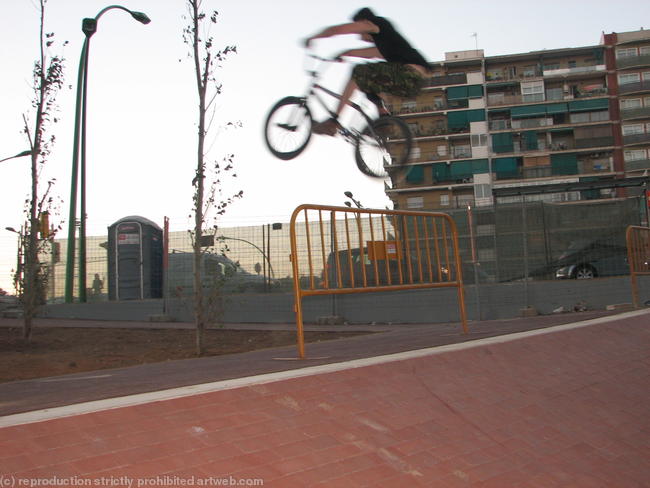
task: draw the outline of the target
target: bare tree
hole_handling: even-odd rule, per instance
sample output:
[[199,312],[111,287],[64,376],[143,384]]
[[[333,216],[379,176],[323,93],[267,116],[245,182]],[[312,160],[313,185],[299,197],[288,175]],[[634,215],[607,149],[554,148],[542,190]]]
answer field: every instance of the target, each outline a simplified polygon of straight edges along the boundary
[[[202,10],[202,0],[187,0],[188,13],[187,18],[188,24],[183,31],[184,42],[190,47],[190,57],[194,62],[194,68],[199,101],[197,159],[195,174],[192,183],[195,189],[193,206],[194,228],[192,233],[194,258],[193,262],[194,308],[196,331],[196,349],[197,355],[203,354],[205,329],[210,320],[209,313],[210,308],[205,296],[202,272],[202,244],[209,218],[210,211],[214,211],[213,218],[224,213],[227,206],[235,200],[243,195],[241,191],[228,198],[223,197],[222,176],[228,172],[232,172],[234,155],[231,154],[222,159],[223,166],[216,161],[208,168],[206,141],[215,115],[215,100],[223,89],[216,76],[216,70],[229,55],[236,52],[236,46],[230,45],[218,50],[214,45],[214,41],[209,29],[217,23],[218,13],[214,10],[208,18]],[[215,177],[213,181],[205,184],[210,172]],[[215,235],[216,223],[207,232]],[[228,122],[228,126],[237,125]]]
[[24,325],[23,334],[24,339],[30,340],[32,332],[32,322],[39,306],[44,301],[45,277],[38,257],[39,251],[39,230],[43,230],[41,238],[49,238],[48,229],[41,229],[41,220],[53,201],[49,193],[55,180],[50,180],[46,191],[39,197],[39,179],[42,168],[50,153],[56,137],[48,132],[49,124],[57,122],[56,114],[57,110],[56,96],[63,85],[64,77],[64,57],[48,54],[49,49],[54,43],[54,33],[45,33],[45,5],[47,0],[39,0],[40,18],[39,42],[40,50],[39,59],[34,63],[33,76],[33,85],[34,97],[32,101],[32,108],[34,112],[33,128],[30,128],[29,119],[26,115],[23,116],[24,126],[23,130],[29,142],[31,161],[31,195],[27,201],[28,225],[25,238],[25,260],[22,297]]

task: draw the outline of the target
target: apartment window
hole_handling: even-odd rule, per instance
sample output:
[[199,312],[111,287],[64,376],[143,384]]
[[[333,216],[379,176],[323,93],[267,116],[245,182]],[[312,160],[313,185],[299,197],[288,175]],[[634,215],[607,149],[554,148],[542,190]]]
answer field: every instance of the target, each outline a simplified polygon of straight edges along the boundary
[[421,155],[421,151],[420,147],[414,146],[411,150],[409,157],[410,160],[414,160],[419,159]]
[[641,55],[650,55],[650,46],[644,46],[639,48],[640,54]]
[[609,121],[609,110],[594,112],[570,113],[570,123],[581,123],[590,122]]
[[574,60],[569,60],[568,63],[568,67],[571,68],[576,68],[577,66],[577,62]]
[[456,158],[460,158],[471,157],[471,146],[469,145],[458,145],[452,147],[452,152],[454,157]]
[[438,156],[446,156],[447,154],[447,146],[445,145],[440,145],[436,147]]
[[492,196],[491,185],[489,184],[478,184],[474,186],[475,196],[477,198],[488,198]]
[[487,134],[473,134],[475,135],[471,135],[471,146],[474,147],[480,147],[487,146]]
[[420,196],[421,197],[408,197],[407,200],[407,208],[410,209],[419,209],[424,208],[424,198]]
[[549,63],[551,64],[546,64],[542,67],[545,71],[556,70],[560,69],[560,64],[558,63]]
[[621,109],[625,110],[626,109],[630,109],[641,108],[641,99],[623,99],[621,100],[620,101],[620,105]]
[[650,107],[650,97],[645,97],[644,100],[644,106],[646,107]]
[[448,194],[442,194],[444,195],[440,195],[440,205],[443,206],[449,206],[450,202],[450,198]]
[[570,116],[570,122],[573,123],[582,123],[589,122],[589,114],[585,112],[581,113],[571,113]]
[[522,100],[525,102],[535,102],[544,101],[544,81],[535,81],[533,82],[522,82],[521,85]]
[[646,159],[646,150],[644,149],[640,149],[636,150],[625,150],[624,153],[624,157],[625,161],[633,161],[642,160]]
[[536,70],[534,65],[528,65],[530,66],[525,66],[523,69],[523,76],[526,77],[532,77],[536,75]]
[[619,59],[637,56],[637,48],[622,48],[616,50],[616,58]]
[[551,88],[546,90],[546,99],[549,100],[562,100],[563,98],[563,89],[560,87],[556,88]]
[[622,130],[623,135],[631,135],[642,134],[644,133],[644,129],[643,124],[632,124],[628,125],[623,125]]
[[650,72],[644,72],[642,76],[643,80],[646,81],[650,81]]
[[442,97],[435,97],[434,100],[434,106],[436,109],[440,109],[444,108],[444,101]]
[[474,204],[474,199],[473,195],[459,195],[457,198],[457,204],[459,208],[465,208],[470,205]]
[[623,74],[619,74],[618,79],[620,85],[628,84],[633,83],[638,83],[640,80],[640,74],[638,73],[627,73]]
[[407,111],[413,111],[417,108],[417,104],[415,100],[410,100],[408,101],[404,101],[402,104],[402,110]]

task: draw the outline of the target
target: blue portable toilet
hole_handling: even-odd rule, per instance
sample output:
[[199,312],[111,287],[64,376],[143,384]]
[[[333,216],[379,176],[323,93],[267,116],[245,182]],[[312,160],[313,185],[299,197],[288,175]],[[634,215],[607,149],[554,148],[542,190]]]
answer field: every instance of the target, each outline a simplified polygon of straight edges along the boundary
[[163,231],[157,224],[143,217],[137,216],[130,216],[119,220],[108,228],[108,264],[109,300],[137,300],[153,298],[162,298],[163,266]]

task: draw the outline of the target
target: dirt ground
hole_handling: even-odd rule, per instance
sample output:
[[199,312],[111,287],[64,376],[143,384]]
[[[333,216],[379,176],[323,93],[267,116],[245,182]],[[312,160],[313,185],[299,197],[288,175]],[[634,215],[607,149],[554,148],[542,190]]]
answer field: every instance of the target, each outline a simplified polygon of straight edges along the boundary
[[[123,367],[141,364],[191,358],[195,357],[195,334],[193,330],[183,329],[131,329],[65,328],[46,327],[34,329],[31,343],[25,343],[22,338],[22,329],[1,327],[0,332],[0,382],[37,378]],[[296,331],[258,330],[235,330],[207,329],[206,334],[206,357],[296,344]],[[359,335],[364,332],[345,332],[305,331],[305,342],[315,342]]]

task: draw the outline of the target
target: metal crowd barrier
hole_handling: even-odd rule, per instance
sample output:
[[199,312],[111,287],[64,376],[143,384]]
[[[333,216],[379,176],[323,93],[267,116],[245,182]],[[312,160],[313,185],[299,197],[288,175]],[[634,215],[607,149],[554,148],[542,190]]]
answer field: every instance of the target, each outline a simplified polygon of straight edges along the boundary
[[377,210],[305,204],[300,206],[293,212],[290,223],[290,232],[298,348],[299,358],[305,358],[302,299],[309,296],[394,291],[416,289],[451,287],[457,288],[460,315],[463,331],[467,334],[467,323],[456,224],[447,214],[419,211]]
[[639,308],[638,276],[643,275],[650,275],[650,228],[646,227],[633,226],[629,226],[626,231],[626,235],[628,258],[628,262],[630,270],[631,284],[634,308]]

